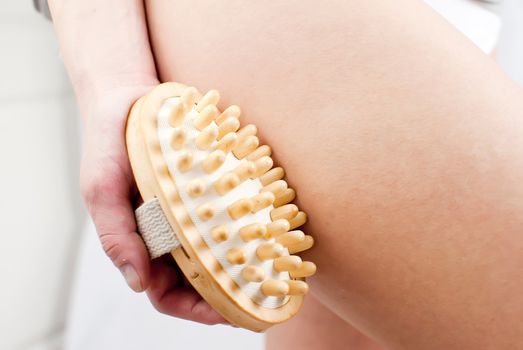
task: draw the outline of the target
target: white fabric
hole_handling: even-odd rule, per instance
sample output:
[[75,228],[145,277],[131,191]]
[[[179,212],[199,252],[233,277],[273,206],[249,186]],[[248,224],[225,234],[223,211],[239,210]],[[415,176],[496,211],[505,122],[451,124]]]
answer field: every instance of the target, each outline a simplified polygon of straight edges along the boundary
[[156,258],[168,253],[177,248],[181,245],[175,233],[169,223],[163,212],[158,199],[155,198],[141,205],[135,212],[138,230],[149,252],[151,259]]
[[439,13],[474,43],[484,52],[488,54],[492,53],[495,49],[499,36],[501,28],[501,22],[499,17],[493,13],[481,7],[479,1],[467,0],[423,0]]

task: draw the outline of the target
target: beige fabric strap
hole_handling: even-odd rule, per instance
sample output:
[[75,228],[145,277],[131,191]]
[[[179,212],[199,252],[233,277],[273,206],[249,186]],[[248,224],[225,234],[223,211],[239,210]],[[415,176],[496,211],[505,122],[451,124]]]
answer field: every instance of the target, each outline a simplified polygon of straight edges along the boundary
[[172,251],[181,245],[176,234],[173,230],[163,212],[158,199],[156,198],[146,202],[136,209],[135,214],[137,223],[138,231],[141,235],[152,259],[156,258]]

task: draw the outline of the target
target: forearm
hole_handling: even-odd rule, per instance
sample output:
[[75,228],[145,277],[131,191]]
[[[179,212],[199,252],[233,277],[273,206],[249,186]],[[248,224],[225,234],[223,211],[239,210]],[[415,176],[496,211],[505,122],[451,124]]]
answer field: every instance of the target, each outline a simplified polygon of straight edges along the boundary
[[49,2],[57,35],[59,39],[62,57],[76,92],[81,109],[84,114],[89,114],[92,106],[97,104],[104,97],[100,94],[116,92],[112,90],[125,90],[136,86],[153,85],[156,81],[156,73],[154,63],[149,44],[143,2],[139,0],[50,0]]
[[125,139],[125,127],[129,110],[135,101],[149,92],[158,82],[148,40],[148,36],[142,0],[52,0],[51,9],[65,63],[74,86],[82,114],[86,117],[81,176],[81,188],[86,206],[95,225],[104,251],[123,275],[130,288],[137,292],[146,291],[151,302],[159,311],[175,316],[211,324],[226,322],[220,315],[209,307],[193,289],[186,288],[178,271],[172,267],[172,262],[165,259],[156,259],[152,262],[136,226],[133,200],[139,197],[129,162]]
[[[298,189],[300,206],[311,216],[306,231],[316,237],[317,245],[306,258],[318,262],[318,275],[311,280],[313,292],[339,314],[390,347],[420,349],[503,347],[523,343],[521,338],[523,241],[521,235],[523,228],[523,99],[521,91],[491,61],[435,14],[417,1],[338,1],[322,7],[316,1],[282,2],[268,6],[236,1],[219,3],[220,17],[211,15],[217,8],[201,6],[194,10],[189,1],[150,0],[151,30],[160,72],[165,80],[178,79],[201,88],[219,88],[226,102],[242,105],[244,123],[255,122],[262,136],[275,149],[275,159],[285,166],[290,184]],[[197,16],[209,19],[200,25]],[[204,55],[200,43],[206,43]]]

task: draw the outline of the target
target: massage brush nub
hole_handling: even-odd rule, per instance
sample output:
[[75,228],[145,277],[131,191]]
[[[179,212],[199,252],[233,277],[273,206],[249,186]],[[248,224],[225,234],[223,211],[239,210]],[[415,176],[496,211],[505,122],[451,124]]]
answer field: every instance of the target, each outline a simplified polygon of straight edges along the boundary
[[304,261],[296,254],[313,246],[313,238],[297,229],[306,222],[306,214],[292,203],[297,193],[283,180],[285,173],[281,167],[273,167],[270,146],[259,144],[255,125],[240,126],[240,108],[232,105],[221,112],[217,107],[219,93],[213,89],[202,96],[195,88],[176,83],[165,83],[157,87],[135,103],[130,114],[127,127],[127,146],[134,175],[145,204],[136,211],[138,226],[152,258],[170,252],[187,278],[204,299],[231,323],[251,330],[260,331],[290,318],[297,312],[308,289],[304,278],[315,274],[316,268],[312,262]]

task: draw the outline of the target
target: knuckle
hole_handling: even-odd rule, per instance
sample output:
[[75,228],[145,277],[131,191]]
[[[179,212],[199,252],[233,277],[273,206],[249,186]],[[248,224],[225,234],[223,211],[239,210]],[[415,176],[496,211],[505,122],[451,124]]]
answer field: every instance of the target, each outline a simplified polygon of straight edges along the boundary
[[164,295],[159,295],[154,292],[152,293],[149,291],[147,291],[148,299],[150,303],[157,312],[164,314],[169,314],[166,308],[162,302],[162,300],[164,297]]
[[184,318],[185,313],[181,309],[181,303],[175,304],[167,302],[165,292],[160,295],[156,294],[149,295],[149,300],[154,309],[160,313],[166,315]]
[[95,174],[93,175],[81,175],[80,182],[80,190],[86,204],[89,210],[91,211],[91,207],[96,205],[103,197],[112,196],[114,197],[116,194],[115,181],[112,181],[112,179],[99,174]]
[[150,302],[154,309],[160,313],[164,314],[168,314],[168,313],[165,307],[160,303],[156,300],[151,299]]
[[94,201],[101,192],[102,194],[107,185],[103,183],[106,182],[103,179],[96,176],[82,176],[80,180],[80,189],[82,194],[86,201],[90,202]]
[[117,233],[110,233],[106,232],[104,233],[100,233],[99,235],[102,246],[105,253],[114,263],[118,264],[123,252],[123,246],[120,244]]
[[82,195],[84,199],[87,203],[92,203],[95,199],[96,194],[100,187],[99,182],[101,181],[94,177],[86,174],[82,172],[80,179],[80,190]]

